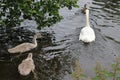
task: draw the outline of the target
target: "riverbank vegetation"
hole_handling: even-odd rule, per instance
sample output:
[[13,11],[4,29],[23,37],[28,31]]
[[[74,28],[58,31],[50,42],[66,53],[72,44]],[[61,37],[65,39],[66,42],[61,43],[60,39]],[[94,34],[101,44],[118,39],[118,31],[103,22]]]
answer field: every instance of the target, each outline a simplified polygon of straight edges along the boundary
[[80,66],[79,62],[77,60],[75,63],[75,70],[72,74],[72,77],[77,79],[78,80],[120,80],[120,57],[117,57],[114,63],[112,65],[111,63],[110,70],[106,69],[108,68],[104,68],[102,67],[100,62],[98,61],[96,62],[96,66],[94,70],[95,70],[95,77],[91,78],[83,73],[83,71],[81,67]]

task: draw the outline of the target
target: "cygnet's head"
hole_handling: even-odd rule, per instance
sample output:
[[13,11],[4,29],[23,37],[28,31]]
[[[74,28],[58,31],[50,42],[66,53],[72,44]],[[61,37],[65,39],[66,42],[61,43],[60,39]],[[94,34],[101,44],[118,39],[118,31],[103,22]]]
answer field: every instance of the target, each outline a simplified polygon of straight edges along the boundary
[[40,35],[42,34],[38,32],[33,36],[37,39],[38,38],[42,38],[44,36]]
[[29,53],[27,57],[28,58],[32,58],[33,54],[32,56],[32,53]]

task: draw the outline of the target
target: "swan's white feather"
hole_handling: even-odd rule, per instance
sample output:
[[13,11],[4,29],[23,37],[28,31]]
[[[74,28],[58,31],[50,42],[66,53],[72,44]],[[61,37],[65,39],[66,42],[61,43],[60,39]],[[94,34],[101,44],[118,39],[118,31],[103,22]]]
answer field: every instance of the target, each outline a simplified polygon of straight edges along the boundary
[[83,40],[81,41],[88,43],[94,41],[95,41],[95,34],[94,30],[90,27],[86,27],[82,28],[82,29],[80,33],[79,40]]
[[95,33],[93,29],[90,27],[89,20],[89,11],[90,10],[86,9],[86,25],[83,29],[82,27],[79,37],[79,40],[81,40],[86,43],[89,43],[95,41],[95,37],[96,39],[95,34]]

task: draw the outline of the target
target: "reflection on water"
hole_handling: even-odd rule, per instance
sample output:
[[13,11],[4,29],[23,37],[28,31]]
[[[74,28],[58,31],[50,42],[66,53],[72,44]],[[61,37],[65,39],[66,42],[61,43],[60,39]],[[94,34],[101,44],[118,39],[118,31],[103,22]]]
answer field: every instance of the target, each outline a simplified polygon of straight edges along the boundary
[[[55,43],[53,38],[55,37],[50,34],[45,32],[42,32],[42,35],[45,37],[42,39],[38,39],[38,47],[30,51],[28,51],[33,53],[33,57],[36,67],[36,72],[38,76],[36,76],[40,79],[45,80],[54,80],[59,79],[57,78],[62,78],[62,76],[60,77],[60,73],[61,75],[65,74],[65,72],[69,72],[69,71],[71,68],[72,59],[71,59],[68,51],[66,50],[65,49],[66,45],[63,43],[65,40]],[[28,52],[25,53],[19,58],[18,59],[16,58],[12,61],[9,59],[14,58],[15,55],[10,55],[7,51],[7,49],[17,45],[24,42],[32,42],[33,36],[36,33],[31,33],[30,31],[23,28],[16,28],[12,33],[8,33],[10,32],[6,30],[6,32],[1,33],[1,37],[0,42],[1,42],[0,49],[1,47],[0,54],[0,71],[0,76],[3,76],[1,77],[0,78],[2,80],[8,80],[6,79],[15,80],[33,80],[33,76],[32,72],[29,76],[25,77],[21,76],[18,72],[17,67],[20,62],[27,56]],[[3,30],[5,30],[1,28],[1,32]],[[21,33],[22,31],[22,35]],[[6,37],[7,35],[7,39]]]
[[[91,3],[95,4],[91,6],[91,9],[93,18],[92,18],[96,23],[97,28],[101,29],[101,31],[105,36],[115,40],[115,41],[120,42],[120,38],[118,34],[120,33],[120,27],[119,29],[120,21],[120,16],[119,18],[120,10],[120,1],[118,0],[112,0],[108,1],[104,0],[95,0]],[[108,27],[110,28],[105,28]]]
[[[120,16],[119,18],[120,10],[120,1],[118,0],[88,0],[81,0],[77,3],[81,6],[85,4],[87,4],[90,10],[90,19],[91,27],[93,27],[95,31],[97,37],[95,42],[91,43],[88,45],[83,44],[82,42],[78,40],[79,33],[81,28],[85,26],[85,15],[80,12],[80,9],[74,9],[70,11],[69,12],[66,8],[60,10],[61,15],[65,16],[64,17],[64,18],[61,22],[56,24],[52,27],[51,28],[47,28],[47,27],[41,30],[42,31],[42,35],[45,36],[43,39],[38,39],[38,47],[30,51],[23,54],[20,58],[16,59],[15,58],[13,62],[9,60],[14,57],[14,55],[10,55],[7,51],[7,49],[17,45],[24,42],[31,42],[35,33],[34,31],[40,31],[35,29],[37,28],[35,27],[28,27],[31,26],[37,26],[34,24],[29,24],[29,26],[25,28],[16,28],[11,31],[8,29],[3,28],[5,27],[0,27],[0,80],[33,80],[33,76],[32,72],[29,76],[24,77],[19,74],[17,68],[18,64],[25,58],[29,52],[33,52],[33,57],[36,67],[36,72],[38,76],[39,80],[73,80],[70,76],[71,72],[74,70],[73,66],[75,59],[79,60],[82,65],[81,66],[84,70],[84,72],[90,76],[93,76],[94,72],[93,71],[95,64],[96,60],[98,60],[106,66],[112,62],[113,62],[115,56],[117,56],[120,51],[120,38],[118,34],[120,34]],[[27,20],[22,26],[27,26]],[[74,14],[76,13],[80,13],[78,15]]]
[[[111,0],[107,1],[103,0],[94,0],[93,2],[94,6],[90,8],[93,8],[91,9],[95,10],[96,13],[96,11],[100,14],[99,17],[101,16],[102,19],[102,17],[106,20],[111,20],[115,22],[116,23],[118,23],[118,20],[120,24],[120,16],[119,18],[120,10],[120,1],[118,0],[109,1]],[[97,7],[94,7],[95,6]]]

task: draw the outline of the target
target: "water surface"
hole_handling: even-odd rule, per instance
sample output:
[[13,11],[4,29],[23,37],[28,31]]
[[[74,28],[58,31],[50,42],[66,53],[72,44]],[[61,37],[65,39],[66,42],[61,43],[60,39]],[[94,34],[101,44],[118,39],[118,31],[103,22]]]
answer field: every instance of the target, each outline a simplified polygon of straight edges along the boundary
[[[94,75],[94,69],[96,62],[96,61],[100,61],[103,65],[104,67],[108,66],[114,61],[115,57],[119,55],[120,53],[120,35],[119,37],[120,31],[120,1],[118,0],[88,0],[81,0],[77,3],[81,6],[80,9],[79,9],[74,8],[70,11],[65,8],[60,10],[60,14],[63,15],[64,19],[60,22],[51,27],[46,27],[41,30],[42,34],[46,37],[43,39],[38,39],[38,47],[30,51],[31,52],[33,53],[33,57],[36,67],[36,72],[38,76],[39,80],[72,80],[71,75],[70,75],[74,70],[74,64],[75,60],[79,61],[84,72],[86,74],[91,77],[95,76]],[[17,68],[21,61],[26,58],[26,57],[29,52],[24,53],[20,58],[16,59],[13,60],[15,61],[10,61],[11,58],[14,58],[15,55],[10,55],[7,51],[7,49],[17,45],[24,42],[31,42],[34,34],[36,32],[40,32],[33,26],[36,26],[35,22],[27,21],[25,21],[25,22],[21,24],[21,26],[25,26],[25,28],[18,28],[20,29],[15,28],[11,34],[8,29],[8,31],[7,31],[2,28],[0,28],[0,58],[0,80],[33,80],[33,76],[32,72],[29,76],[24,77],[19,74]],[[78,38],[81,28],[85,26],[85,15],[81,13],[81,11],[80,10],[84,4],[87,4],[90,10],[90,23],[91,27],[95,30],[96,36],[96,41],[86,45],[81,41],[78,40]]]

